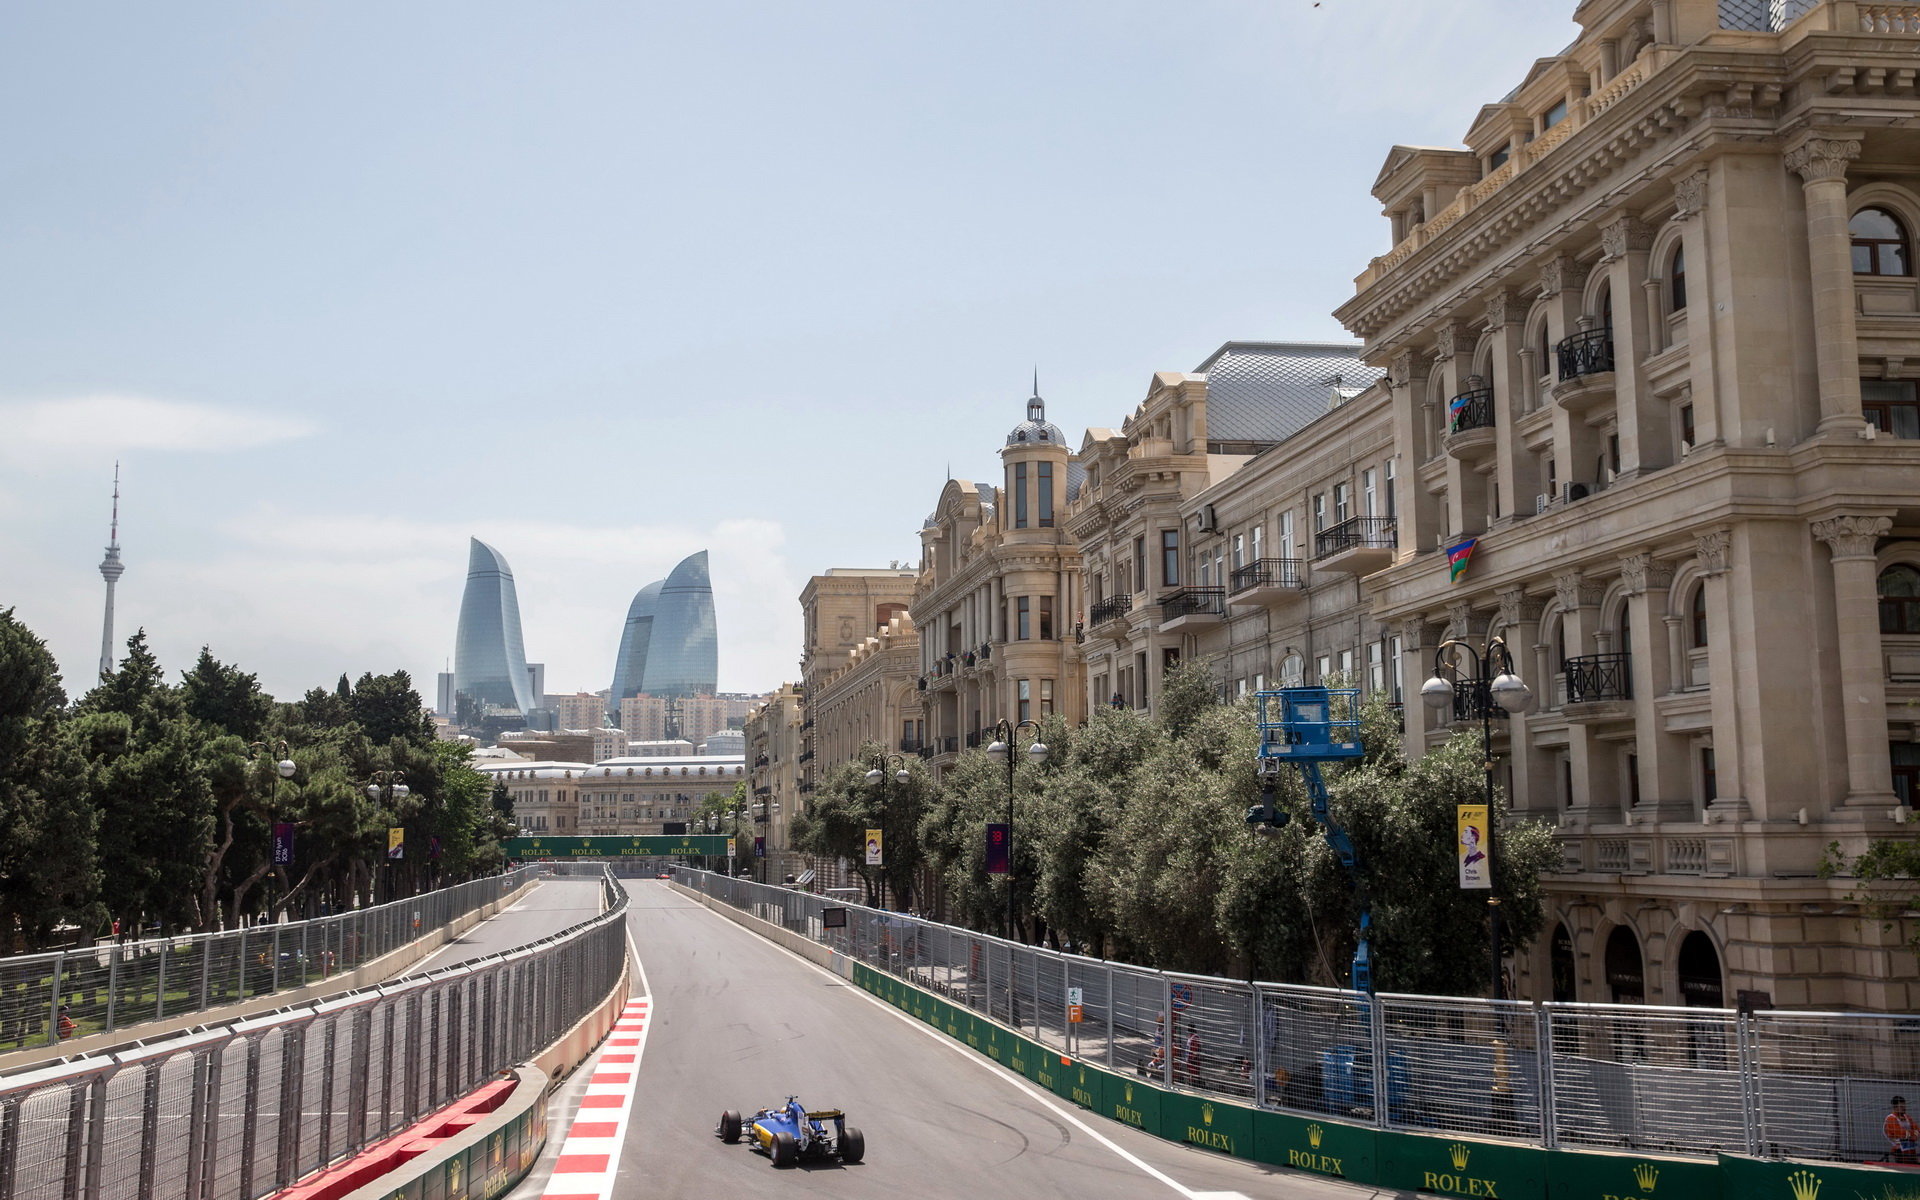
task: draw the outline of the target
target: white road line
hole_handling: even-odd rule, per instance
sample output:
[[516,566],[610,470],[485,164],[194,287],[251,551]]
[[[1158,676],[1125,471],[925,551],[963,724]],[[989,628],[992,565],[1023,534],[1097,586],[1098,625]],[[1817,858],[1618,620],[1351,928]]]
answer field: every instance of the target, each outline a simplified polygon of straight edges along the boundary
[[1079,1118],[1075,1111],[1060,1104],[1053,1095],[1035,1090],[1026,1079],[959,1044],[947,1036],[831,971],[797,955],[792,955],[798,962],[847,985],[852,991],[967,1061],[985,1068],[1018,1088],[1031,1098],[1083,1131],[1125,1161],[1150,1177],[1164,1184],[1187,1200],[1249,1200],[1243,1194],[1235,1192],[1200,1192],[1187,1187],[1118,1144]]

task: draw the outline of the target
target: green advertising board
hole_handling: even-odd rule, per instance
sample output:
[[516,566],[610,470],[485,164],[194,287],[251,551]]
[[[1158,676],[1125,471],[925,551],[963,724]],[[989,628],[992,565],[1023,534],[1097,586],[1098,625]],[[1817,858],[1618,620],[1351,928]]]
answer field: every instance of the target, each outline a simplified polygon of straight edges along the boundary
[[1252,1157],[1253,1141],[1252,1112],[1247,1108],[1181,1092],[1160,1092],[1158,1133],[1167,1139],[1185,1142],[1209,1150],[1244,1158]]
[[1547,1152],[1541,1148],[1479,1141],[1466,1138],[1420,1135],[1383,1131],[1376,1132],[1377,1170],[1374,1183],[1387,1187],[1445,1195],[1503,1200],[1543,1200],[1547,1195]]
[[1267,1111],[1254,1111],[1249,1114],[1252,1127],[1251,1157],[1259,1162],[1327,1176],[1371,1183],[1376,1177],[1376,1132],[1373,1128],[1351,1125],[1331,1120]]
[[1103,1106],[1100,1110],[1101,1115],[1160,1136],[1170,1137],[1177,1136],[1170,1130],[1163,1130],[1165,1093],[1143,1081],[1102,1071]]
[[[508,838],[505,842],[505,853],[511,859],[530,860],[666,857],[726,857],[728,836],[715,834],[653,836],[540,836]],[[751,843],[738,847],[744,852],[751,852]]]
[[1786,1161],[1770,1161],[1723,1155],[1719,1160],[1723,1197],[1744,1200],[1920,1200],[1920,1175],[1899,1169]]
[[[1721,1200],[1721,1169],[1715,1162],[1569,1151],[1549,1153],[1548,1190],[1554,1200]],[[1728,1195],[1746,1194],[1732,1191]]]

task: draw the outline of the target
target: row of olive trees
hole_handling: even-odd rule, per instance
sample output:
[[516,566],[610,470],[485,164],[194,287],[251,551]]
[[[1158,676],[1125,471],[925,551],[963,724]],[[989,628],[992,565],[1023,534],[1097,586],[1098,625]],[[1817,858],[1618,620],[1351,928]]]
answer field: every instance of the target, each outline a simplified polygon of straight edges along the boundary
[[[209,929],[266,909],[310,913],[396,896],[495,870],[503,861],[499,839],[511,831],[487,778],[469,765],[465,748],[438,741],[406,673],[363,677],[282,705],[261,691],[255,677],[202,652],[194,667],[172,684],[139,632],[115,671],[71,704],[45,644],[6,610],[0,612],[0,933],[32,947],[120,928]],[[404,772],[407,794],[370,797],[365,787],[377,771]],[[294,828],[293,862],[274,865],[272,829],[280,821]],[[407,829],[406,857],[396,864],[386,857],[390,826]],[[283,756],[295,765],[290,779],[276,769]]]
[[[1413,762],[1403,757],[1395,714],[1377,701],[1363,715],[1364,760],[1329,773],[1332,811],[1356,844],[1363,872],[1350,879],[1310,815],[1304,788],[1290,775],[1282,778],[1277,800],[1293,819],[1270,836],[1254,837],[1243,818],[1260,798],[1253,703],[1220,704],[1207,667],[1195,663],[1168,676],[1158,717],[1101,708],[1081,727],[1050,717],[1040,735],[1051,751],[1043,765],[1020,754],[1015,779],[1012,876],[986,874],[984,850],[987,826],[1008,817],[1007,767],[976,751],[963,755],[937,784],[917,759],[907,761],[908,781],[866,779],[882,754],[879,747],[829,773],[794,829],[798,849],[850,861],[875,900],[883,879],[896,908],[910,907],[917,878],[935,884],[940,917],[983,930],[1003,931],[1010,882],[1023,938],[1162,968],[1269,980],[1344,985],[1355,943],[1362,888],[1371,904],[1376,984],[1386,990],[1470,995],[1486,985],[1487,895],[1456,886],[1456,804],[1482,802],[1485,784],[1477,738],[1463,735]],[[1510,947],[1524,947],[1543,923],[1539,876],[1556,858],[1549,827],[1511,821],[1504,825],[1494,868]],[[886,829],[886,867],[868,870],[858,849],[866,828]]]

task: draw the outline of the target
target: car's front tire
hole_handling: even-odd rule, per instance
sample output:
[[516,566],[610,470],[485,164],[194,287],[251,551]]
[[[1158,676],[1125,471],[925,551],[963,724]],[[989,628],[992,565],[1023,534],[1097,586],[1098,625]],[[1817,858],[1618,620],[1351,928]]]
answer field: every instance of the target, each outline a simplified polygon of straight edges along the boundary
[[720,1138],[728,1144],[738,1143],[741,1134],[742,1126],[742,1119],[739,1112],[731,1110],[725,1110],[721,1116],[717,1132]]
[[839,1139],[839,1154],[843,1163],[854,1164],[861,1162],[864,1156],[864,1136],[857,1127],[845,1127]]
[[783,1131],[775,1133],[770,1149],[771,1165],[776,1168],[790,1166],[796,1161],[798,1153],[797,1143],[792,1135]]

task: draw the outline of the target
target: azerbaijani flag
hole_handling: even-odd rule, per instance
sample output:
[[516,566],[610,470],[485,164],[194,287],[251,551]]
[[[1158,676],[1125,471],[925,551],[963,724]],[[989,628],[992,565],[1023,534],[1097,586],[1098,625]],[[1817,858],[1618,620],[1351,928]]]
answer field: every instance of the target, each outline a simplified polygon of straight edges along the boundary
[[1469,393],[1463,393],[1452,398],[1449,403],[1449,427],[1451,431],[1457,432],[1462,413],[1469,403]]
[[1477,545],[1477,538],[1470,538],[1446,550],[1450,571],[1450,582],[1457,582],[1466,571],[1469,561]]

